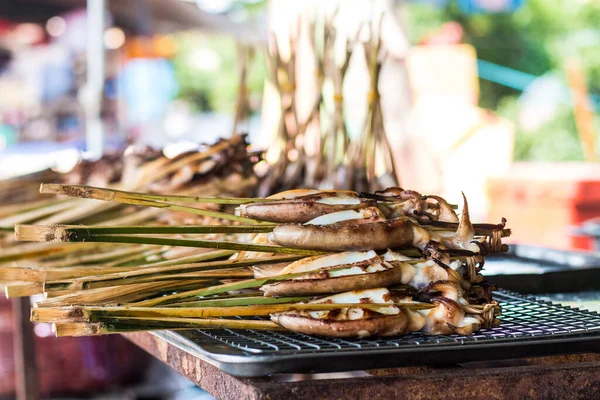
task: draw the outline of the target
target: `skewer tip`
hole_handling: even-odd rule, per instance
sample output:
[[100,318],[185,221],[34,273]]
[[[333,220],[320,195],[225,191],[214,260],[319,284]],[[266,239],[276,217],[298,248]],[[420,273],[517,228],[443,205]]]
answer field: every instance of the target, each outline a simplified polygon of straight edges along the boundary
[[89,319],[80,307],[49,307],[47,308],[44,307],[40,308],[31,308],[30,321],[33,322],[48,322],[60,324],[61,323],[84,323],[89,322]]
[[40,185],[39,192],[43,194],[58,194],[60,193],[60,189],[62,185],[58,184],[54,184],[42,183]]
[[15,225],[15,239],[18,241],[47,242],[68,242],[68,235],[64,226],[56,225],[52,226],[38,225]]
[[51,184],[41,184],[40,189],[40,193],[49,194],[65,195],[71,197],[104,200],[110,200],[114,199],[115,193],[109,189],[97,188],[89,186],[83,185],[52,184]]
[[66,336],[92,336],[107,333],[103,331],[103,323],[54,323],[53,328],[54,332],[57,337]]

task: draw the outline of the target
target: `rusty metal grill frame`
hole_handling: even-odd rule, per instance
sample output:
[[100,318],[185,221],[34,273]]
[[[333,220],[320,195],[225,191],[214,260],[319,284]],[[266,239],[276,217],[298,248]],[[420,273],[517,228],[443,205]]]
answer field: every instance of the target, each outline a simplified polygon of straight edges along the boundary
[[476,361],[600,350],[600,317],[598,313],[560,305],[506,291],[497,291],[494,296],[502,306],[501,326],[484,330],[472,336],[451,335],[445,336],[426,336],[418,332],[394,338],[379,338],[355,340],[316,337],[292,332],[272,332],[245,330],[199,330],[178,332],[161,332],[157,334],[178,347],[195,355],[231,374],[239,376],[260,376],[280,372],[330,372],[416,365],[443,365]]

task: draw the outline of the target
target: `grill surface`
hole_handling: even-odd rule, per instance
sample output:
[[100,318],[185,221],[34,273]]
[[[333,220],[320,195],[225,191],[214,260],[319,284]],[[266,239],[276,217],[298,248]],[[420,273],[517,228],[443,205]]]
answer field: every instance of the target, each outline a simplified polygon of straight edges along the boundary
[[334,371],[427,364],[443,364],[541,355],[593,350],[600,348],[600,315],[594,312],[570,308],[505,291],[494,293],[502,308],[501,323],[499,327],[483,330],[471,336],[452,335],[446,336],[426,336],[418,332],[394,338],[381,338],[354,340],[315,337],[293,332],[273,332],[242,330],[221,330],[193,331],[177,333],[163,332],[159,334],[179,347],[208,361],[229,373],[242,376],[255,376],[278,372]]

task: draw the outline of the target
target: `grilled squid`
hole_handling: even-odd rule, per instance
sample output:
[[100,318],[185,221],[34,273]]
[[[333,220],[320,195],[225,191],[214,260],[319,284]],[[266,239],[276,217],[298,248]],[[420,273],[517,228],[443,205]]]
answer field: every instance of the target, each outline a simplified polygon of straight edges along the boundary
[[268,297],[338,293],[353,290],[357,290],[394,285],[410,280],[412,271],[409,265],[401,266],[393,265],[384,261],[373,251],[366,251],[362,252],[345,252],[322,256],[308,257],[295,262],[282,269],[277,275],[302,274],[298,277],[263,285],[260,289]]
[[[242,251],[238,253],[236,258],[240,259],[245,258],[265,258],[270,257],[274,255],[274,253],[261,252],[249,251]],[[266,233],[258,233],[251,242],[254,244],[269,244],[270,242]]]
[[359,198],[355,192],[343,191],[327,191],[305,194],[303,190],[298,197],[291,197],[294,195],[285,195],[281,198],[273,201],[260,202],[241,205],[236,209],[236,214],[241,216],[269,222],[286,223],[292,222],[299,223],[307,222],[317,217],[334,212],[346,210],[355,210],[372,206],[377,203],[373,200]]
[[469,335],[480,329],[484,321],[482,316],[474,314],[466,314],[463,306],[456,301],[445,297],[438,297],[431,300],[437,307],[431,310],[419,311],[422,314],[426,314],[426,322],[421,331],[427,335],[446,335],[456,333],[465,335]]
[[424,196],[415,191],[402,189],[397,187],[393,187],[381,191],[377,191],[372,197],[380,201],[386,201],[380,206],[386,210],[388,218],[396,218],[402,216],[408,216],[416,218],[420,222],[440,221],[447,222],[458,222],[458,218],[451,205],[445,200],[438,196]]
[[324,251],[346,251],[383,250],[387,248],[398,248],[415,247],[423,250],[430,241],[435,241],[449,249],[460,249],[476,252],[480,250],[479,246],[472,242],[474,238],[474,229],[470,220],[467,201],[464,197],[464,206],[457,232],[429,231],[410,218],[402,217],[391,220],[358,221],[340,221],[323,225],[307,224],[285,224],[277,226],[269,236],[269,240],[273,243],[288,247]]
[[[467,284],[456,270],[462,265],[459,261],[455,261],[448,265],[438,260],[434,259],[424,261],[414,264],[404,262],[411,260],[410,258],[398,253],[389,250],[381,256],[382,259],[397,267],[402,269],[404,273],[403,276],[402,284],[410,286],[418,290],[425,290],[434,283],[441,282],[449,282],[453,284],[458,284],[463,285]],[[462,294],[462,285],[461,287],[461,296]]]
[[[345,304],[356,303],[356,307],[325,311],[292,311],[274,314],[270,317],[274,322],[287,329],[305,334],[344,338],[363,338],[373,336],[394,336],[408,333],[411,322],[409,315],[399,307],[392,305],[385,306],[386,303],[393,303],[395,299],[388,289],[382,288],[342,293],[310,301],[309,303],[316,303]],[[381,309],[369,310],[359,307],[364,303],[384,305]]]
[[375,222],[385,221],[385,217],[381,211],[376,207],[369,207],[356,210],[347,210],[330,213],[315,218],[305,223],[305,225],[317,225],[317,226],[330,224],[347,225],[352,225]]
[[279,193],[269,197],[273,201],[267,201],[241,205],[236,210],[237,215],[260,220],[279,223],[303,223],[322,215],[344,210],[356,210],[372,206],[376,206],[383,211],[386,217],[392,219],[407,216],[422,222],[440,221],[445,222],[458,222],[458,218],[451,205],[439,196],[424,196],[417,192],[398,188],[391,188],[372,194],[363,193],[360,195],[352,191],[333,190],[329,191],[321,191],[306,189],[292,190]]

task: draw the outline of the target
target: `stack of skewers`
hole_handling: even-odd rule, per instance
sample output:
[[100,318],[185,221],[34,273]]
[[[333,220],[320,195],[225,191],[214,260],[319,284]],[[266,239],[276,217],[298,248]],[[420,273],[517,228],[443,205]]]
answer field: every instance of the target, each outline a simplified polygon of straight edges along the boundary
[[[167,261],[176,264],[181,257],[181,263],[188,262],[186,258],[206,252],[202,249],[180,249],[142,245],[98,244],[25,243],[14,241],[14,225],[26,223],[45,224],[67,223],[76,224],[102,224],[114,226],[136,224],[166,225],[200,223],[196,216],[185,213],[166,212],[160,209],[137,210],[133,205],[48,196],[31,198],[30,191],[34,177],[2,183],[4,189],[0,209],[0,287],[8,297],[29,296],[43,291],[43,282],[58,279],[68,279],[98,273],[102,270],[114,272],[133,268],[137,265]],[[251,193],[257,182],[252,170],[259,157],[247,151],[248,146],[244,136],[236,135],[229,139],[169,158],[165,157],[159,150],[130,148],[120,157],[108,156],[94,162],[81,162],[68,174],[35,175],[42,180],[66,183],[82,183],[102,185],[117,189],[140,190],[162,193],[218,195],[223,194],[243,196]],[[16,199],[11,198],[11,193],[19,194]],[[39,179],[35,191],[39,191]]]
[[[372,193],[341,191],[292,190],[266,198],[210,197],[180,195],[160,195],[78,185],[42,185],[41,192],[190,214],[196,217],[194,224],[117,226],[97,225],[17,225],[15,231],[17,240],[43,242],[75,242],[71,246],[121,246],[127,244],[143,250],[171,248],[214,249],[171,260],[127,263],[133,256],[113,254],[98,261],[94,254],[87,254],[70,263],[12,267],[44,293],[45,299],[37,302],[32,310],[32,321],[53,323],[57,335],[91,335],[159,329],[233,329],[290,330],[308,334],[352,338],[399,335],[416,331],[431,335],[456,333],[466,335],[497,324],[500,307],[492,298],[492,288],[481,275],[485,254],[507,250],[501,239],[510,234],[503,221],[499,224],[471,224],[466,198],[459,219],[454,206],[437,196],[424,196],[416,192],[394,188]],[[128,247],[118,247],[114,252],[128,252]],[[5,277],[9,265],[0,268]],[[200,203],[214,207],[196,207]]]

